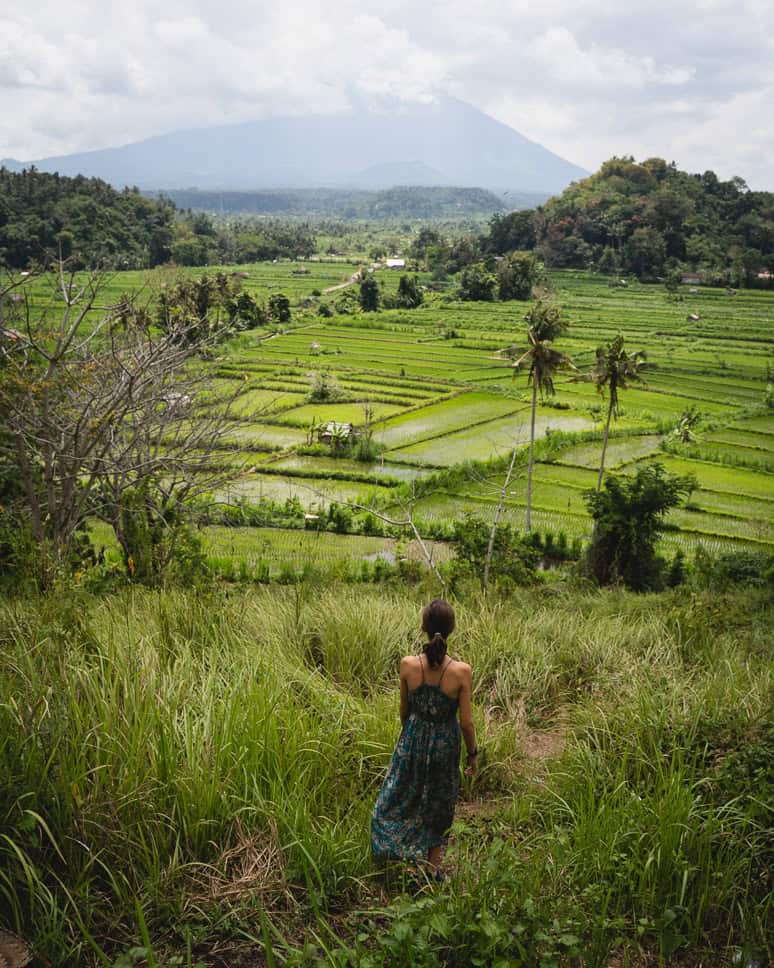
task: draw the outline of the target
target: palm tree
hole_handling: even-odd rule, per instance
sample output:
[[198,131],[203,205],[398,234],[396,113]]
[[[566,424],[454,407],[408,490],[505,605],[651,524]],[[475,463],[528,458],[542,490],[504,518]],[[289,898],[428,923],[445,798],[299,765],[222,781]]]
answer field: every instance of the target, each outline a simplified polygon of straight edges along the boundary
[[532,386],[531,418],[530,429],[530,444],[527,477],[525,529],[528,533],[531,529],[532,476],[534,460],[535,423],[538,391],[542,399],[555,393],[553,380],[558,370],[565,367],[576,368],[570,358],[553,348],[553,341],[567,330],[567,323],[562,320],[559,307],[547,300],[539,299],[527,315],[529,348],[513,365],[516,371],[529,361],[528,385]]
[[633,382],[643,382],[641,371],[646,366],[646,355],[642,350],[628,354],[624,349],[624,337],[619,333],[616,338],[606,346],[597,348],[596,359],[589,376],[602,395],[607,387],[609,395],[609,403],[603,439],[603,443],[596,492],[600,492],[604,472],[605,458],[612,415],[618,416],[619,391],[628,388]]

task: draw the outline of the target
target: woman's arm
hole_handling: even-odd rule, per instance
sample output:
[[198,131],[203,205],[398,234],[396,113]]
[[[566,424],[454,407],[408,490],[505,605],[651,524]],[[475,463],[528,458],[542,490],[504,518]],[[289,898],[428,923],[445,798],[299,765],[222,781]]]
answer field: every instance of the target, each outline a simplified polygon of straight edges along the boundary
[[472,672],[470,666],[463,662],[461,672],[461,686],[459,694],[459,708],[460,726],[464,739],[467,752],[467,767],[465,772],[470,775],[476,772],[476,756],[470,757],[471,753],[477,754],[477,749],[474,724],[473,724],[471,703],[472,685]]
[[408,657],[404,657],[401,661],[400,670],[400,715],[401,723],[404,724],[409,715],[408,690],[406,675],[408,664]]

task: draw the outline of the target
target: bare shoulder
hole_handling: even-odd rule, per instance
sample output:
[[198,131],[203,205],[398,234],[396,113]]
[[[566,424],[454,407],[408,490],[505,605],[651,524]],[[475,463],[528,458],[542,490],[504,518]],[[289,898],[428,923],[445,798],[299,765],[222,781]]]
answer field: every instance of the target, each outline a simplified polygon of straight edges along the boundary
[[467,663],[460,660],[455,660],[455,672],[462,677],[470,678],[472,674],[472,667]]
[[400,664],[400,668],[401,674],[412,669],[420,668],[420,661],[418,656],[414,655],[409,655],[402,658]]

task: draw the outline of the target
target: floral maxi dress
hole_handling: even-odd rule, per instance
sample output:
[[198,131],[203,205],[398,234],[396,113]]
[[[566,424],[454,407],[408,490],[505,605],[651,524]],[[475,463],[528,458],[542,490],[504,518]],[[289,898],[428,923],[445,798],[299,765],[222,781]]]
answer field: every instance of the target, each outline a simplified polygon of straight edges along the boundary
[[447,696],[438,685],[424,683],[424,668],[422,684],[408,693],[409,714],[405,721],[371,818],[371,844],[374,857],[381,859],[418,859],[426,856],[431,848],[445,843],[453,818],[459,786],[459,768],[461,745],[460,729],[457,717],[458,701]]

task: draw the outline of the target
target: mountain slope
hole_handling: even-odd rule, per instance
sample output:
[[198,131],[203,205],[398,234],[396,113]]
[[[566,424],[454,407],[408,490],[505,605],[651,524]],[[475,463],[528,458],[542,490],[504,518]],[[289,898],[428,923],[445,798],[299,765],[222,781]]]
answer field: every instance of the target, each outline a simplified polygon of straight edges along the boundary
[[159,189],[195,186],[204,189],[288,188],[333,186],[378,188],[426,177],[430,183],[554,193],[587,173],[468,104],[447,97],[432,103],[398,107],[381,113],[359,111],[341,115],[279,118],[165,134],[121,147],[43,159],[33,162],[39,169],[67,175],[83,174],[101,177],[117,186],[130,185]]

